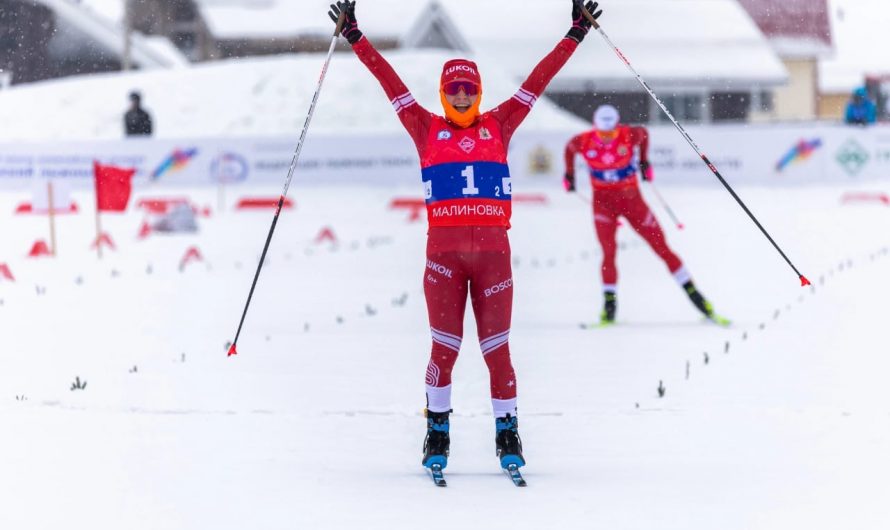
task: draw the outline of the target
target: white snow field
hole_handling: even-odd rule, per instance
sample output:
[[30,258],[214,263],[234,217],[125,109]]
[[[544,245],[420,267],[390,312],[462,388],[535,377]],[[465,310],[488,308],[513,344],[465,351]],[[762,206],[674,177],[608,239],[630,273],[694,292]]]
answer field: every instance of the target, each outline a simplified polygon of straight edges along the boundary
[[[224,349],[233,336],[273,213],[225,211],[200,220],[200,234],[136,238],[142,212],[103,216],[103,225],[119,246],[100,261],[88,248],[94,230],[90,195],[76,195],[82,213],[57,219],[59,258],[26,259],[32,241],[47,237],[46,218],[11,214],[23,194],[0,194],[0,263],[7,263],[16,281],[0,280],[0,528],[20,530],[72,528],[145,530],[250,529],[661,529],[694,530],[885,529],[890,527],[890,351],[887,340],[887,302],[890,298],[890,208],[880,203],[840,203],[845,191],[888,191],[881,183],[791,188],[740,188],[740,194],[815,286],[801,289],[797,278],[717,183],[660,189],[687,226],[682,232],[672,227],[647,187],[644,192],[702,291],[735,323],[728,330],[703,322],[661,264],[628,227],[621,228],[619,326],[583,331],[578,323],[593,320],[600,309],[599,256],[588,205],[556,188],[515,190],[546,193],[548,205],[517,203],[511,233],[516,284],[511,347],[520,389],[519,413],[529,488],[516,489],[497,467],[486,370],[469,313],[462,355],[454,374],[452,448],[445,489],[435,487],[420,465],[423,434],[424,376],[430,342],[422,293],[425,225],[386,207],[394,196],[420,197],[420,184],[404,189],[302,186],[298,177],[290,192],[298,206],[283,213],[239,343],[240,354],[227,359]],[[206,260],[178,269],[180,257],[194,244]],[[216,204],[212,189],[187,192],[197,204]],[[338,236],[338,244],[313,242],[325,226]],[[141,189],[139,196],[182,195],[184,190]],[[88,385],[71,391],[76,377]]]

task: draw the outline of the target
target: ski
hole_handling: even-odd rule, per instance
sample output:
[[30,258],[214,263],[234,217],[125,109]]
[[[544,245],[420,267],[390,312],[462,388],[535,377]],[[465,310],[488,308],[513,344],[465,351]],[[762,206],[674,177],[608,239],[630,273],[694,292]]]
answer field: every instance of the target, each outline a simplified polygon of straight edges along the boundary
[[510,477],[514,485],[518,487],[526,487],[527,484],[520,471],[519,472],[519,467],[515,464],[511,464],[506,467],[508,468],[503,468],[505,473]]
[[[607,329],[618,325],[618,323],[614,321],[603,322],[599,321],[593,322],[579,322],[579,329],[586,330]],[[719,315],[713,314],[703,318],[703,322],[708,322],[725,328],[732,327],[732,321],[729,319]]]
[[711,315],[707,317],[710,321],[722,327],[730,327],[732,324],[731,320],[716,314],[712,313]]
[[579,323],[579,327],[584,330],[597,329],[602,329],[612,327],[617,323],[614,321],[597,321],[595,322],[583,322]]
[[441,487],[446,487],[447,483],[444,477],[443,473],[442,466],[438,464],[434,464],[430,467],[428,469],[431,477],[436,486]]

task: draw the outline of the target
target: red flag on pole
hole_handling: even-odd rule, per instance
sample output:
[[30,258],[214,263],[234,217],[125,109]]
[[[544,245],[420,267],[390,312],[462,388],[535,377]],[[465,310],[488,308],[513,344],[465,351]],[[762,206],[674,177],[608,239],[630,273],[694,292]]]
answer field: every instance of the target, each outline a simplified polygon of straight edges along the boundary
[[94,171],[97,206],[97,211],[113,211],[120,212],[125,211],[131,192],[131,180],[136,171],[135,169],[123,168],[112,166],[104,166],[94,160]]
[[6,263],[0,263],[0,279],[5,279],[9,281],[15,281],[9,267]]

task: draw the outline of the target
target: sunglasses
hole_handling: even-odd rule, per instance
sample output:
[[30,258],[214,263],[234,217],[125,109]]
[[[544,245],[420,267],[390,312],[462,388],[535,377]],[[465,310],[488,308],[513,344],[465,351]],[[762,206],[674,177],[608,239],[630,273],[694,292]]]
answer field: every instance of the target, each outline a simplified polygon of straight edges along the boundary
[[443,90],[448,96],[457,96],[462,89],[467,96],[476,96],[479,92],[479,86],[473,82],[467,81],[452,81],[444,84]]

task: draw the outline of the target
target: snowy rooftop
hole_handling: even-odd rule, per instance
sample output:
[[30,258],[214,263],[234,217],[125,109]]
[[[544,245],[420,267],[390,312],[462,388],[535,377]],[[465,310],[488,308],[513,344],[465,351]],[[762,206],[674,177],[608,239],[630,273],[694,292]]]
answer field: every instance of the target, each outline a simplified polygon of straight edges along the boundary
[[[744,10],[733,0],[626,0],[606,3],[601,21],[603,29],[628,58],[637,70],[656,88],[675,85],[716,88],[749,87],[753,85],[775,85],[787,79],[785,69],[758,28]],[[472,16],[452,17],[478,54],[498,60],[516,76],[525,75],[534,65],[566,32],[569,22],[568,2],[561,0],[539,0],[529,9],[505,9],[498,3],[472,0],[439,0],[450,13],[472,13]],[[624,88],[636,87],[636,82],[625,67],[596,32],[592,32],[556,79],[554,86],[569,88],[589,87]],[[492,31],[492,20],[498,28],[511,28],[506,31]]]
[[[157,138],[297,134],[302,127],[323,61],[323,54],[296,55],[224,61],[200,64],[185,70],[144,71],[127,74],[108,74],[79,77],[20,86],[0,93],[0,123],[16,125],[0,129],[0,140],[77,139],[116,139],[122,136],[122,115],[127,105],[127,93],[136,88],[142,92],[145,106],[155,117]],[[373,132],[394,132],[403,130],[388,99],[373,77],[352,53],[334,55],[312,126],[312,133]],[[386,54],[421,104],[434,113],[442,111],[438,96],[438,79],[441,65],[453,55],[437,51],[395,51]],[[582,127],[586,124],[542,98],[523,126],[526,131]],[[492,63],[485,68],[486,91],[482,109],[491,108],[513,95],[519,84]]]
[[832,31],[835,37],[836,55],[820,62],[820,90],[825,93],[846,93],[863,84],[865,74],[890,74],[890,57],[887,52],[890,48],[890,34],[886,31],[890,24],[890,4],[884,0],[830,0]]
[[[606,3],[602,26],[638,69],[655,87],[678,86],[706,87],[714,89],[774,85],[784,82],[787,74],[769,43],[748,15],[735,0],[625,0]],[[525,0],[513,2],[507,10],[501,3],[472,0],[435,0],[480,61],[501,65],[516,79],[522,79],[565,33],[569,25],[569,2],[565,0]],[[302,35],[328,35],[332,28],[326,13],[330,0],[198,0],[202,14],[216,38],[291,38]],[[635,81],[597,34],[592,34],[556,81],[556,86],[573,89],[595,86],[609,88],[636,89]],[[408,42],[421,25],[422,15],[433,0],[363,0],[358,3],[357,12],[360,25],[370,39],[385,38]],[[82,0],[112,16],[121,16],[120,0]]]
[[[212,34],[218,39],[267,38],[291,38],[304,35],[328,35],[332,33],[333,27],[326,13],[332,0],[195,0]],[[359,5],[362,27],[370,36],[402,38],[406,34],[428,4],[428,0],[401,1],[397,0],[363,0]],[[122,21],[124,0],[81,0],[81,2],[111,20]]]
[[800,56],[804,57],[825,56],[831,52],[832,40],[829,19],[828,0],[785,0],[781,1],[771,0],[737,0],[747,10],[765,35],[769,37],[774,47],[781,55],[791,57]]
[[[280,38],[307,35],[330,35],[334,27],[326,13],[333,0],[301,0],[297,1],[265,0],[196,0],[212,34],[219,39],[262,38]],[[360,26],[371,37],[404,38],[427,5],[428,1],[375,0],[359,2]]]
[[[124,34],[120,21],[123,16],[114,9],[122,9],[121,0],[88,0],[77,2],[69,0],[36,0],[56,13],[56,28],[58,32],[86,35],[104,49],[118,56],[122,56],[124,51]],[[132,58],[135,65],[145,68],[163,68],[188,66],[188,62],[181,52],[177,49],[165,38],[135,34],[131,40]]]

